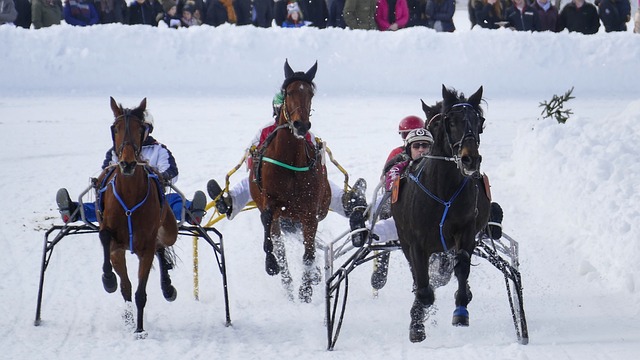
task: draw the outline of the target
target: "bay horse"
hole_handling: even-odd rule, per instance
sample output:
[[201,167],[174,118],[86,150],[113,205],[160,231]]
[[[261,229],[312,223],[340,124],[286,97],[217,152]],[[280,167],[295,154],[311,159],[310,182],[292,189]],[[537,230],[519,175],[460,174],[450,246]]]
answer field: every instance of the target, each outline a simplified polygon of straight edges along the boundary
[[[458,282],[458,288],[455,295],[455,309],[452,322],[453,326],[469,326],[469,316],[467,307],[472,295],[468,286],[471,256],[475,247],[475,236],[488,224],[490,203],[481,179],[480,166],[482,158],[479,152],[480,136],[483,130],[482,87],[467,99],[464,95],[448,89],[443,84],[441,108],[425,126],[435,138],[430,154],[413,163],[407,179],[400,188],[398,200],[392,204],[392,213],[395,220],[402,249],[412,271],[415,298],[411,308],[410,339],[413,343],[425,340],[424,320],[434,310],[430,308],[435,300],[434,289],[429,284],[429,258],[434,252],[453,252],[454,265],[453,270]],[[422,102],[423,111],[428,116],[435,110]]]
[[295,231],[297,227],[301,227],[304,249],[303,259],[304,270],[298,297],[305,302],[310,302],[313,290],[311,286],[319,283],[321,279],[320,269],[315,262],[316,258],[315,237],[319,221],[325,218],[328,212],[331,195],[326,169],[322,160],[323,146],[310,139],[310,116],[312,100],[315,92],[314,78],[317,70],[317,62],[306,72],[294,72],[285,60],[284,72],[285,79],[281,89],[284,99],[275,129],[258,149],[250,176],[250,189],[252,197],[260,211],[264,232],[265,269],[268,275],[275,275],[282,272],[282,280],[291,297],[291,279],[284,254],[284,248],[274,250],[274,240],[281,241],[282,230]]
[[137,338],[145,338],[147,334],[143,326],[144,308],[147,300],[146,287],[154,256],[158,257],[160,268],[161,286],[164,297],[169,301],[175,300],[177,293],[171,282],[168,271],[173,265],[170,247],[176,242],[178,231],[176,219],[165,198],[163,189],[157,174],[140,156],[143,142],[148,132],[145,122],[146,97],[135,109],[125,109],[111,97],[111,107],[114,117],[114,121],[111,127],[113,147],[118,163],[106,169],[98,180],[98,207],[101,211],[99,218],[99,237],[103,247],[104,262],[102,279],[105,290],[109,293],[116,292],[117,280],[112,270],[117,273],[121,281],[120,290],[126,304],[124,318],[127,326],[134,327],[132,304],[132,285],[128,277],[125,257],[126,249],[138,256],[138,285],[135,294],[135,303],[137,310],[135,333]]

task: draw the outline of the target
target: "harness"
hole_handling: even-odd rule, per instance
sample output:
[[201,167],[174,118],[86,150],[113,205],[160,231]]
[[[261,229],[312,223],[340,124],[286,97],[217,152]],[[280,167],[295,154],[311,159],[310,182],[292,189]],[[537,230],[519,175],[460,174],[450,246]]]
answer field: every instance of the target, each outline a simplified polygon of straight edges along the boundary
[[420,177],[422,176],[424,168],[424,164],[422,164],[417,174],[409,173],[408,178],[415,182],[418,187],[430,197],[434,200],[441,204],[445,207],[439,225],[440,240],[445,252],[448,251],[448,247],[446,245],[443,232],[443,227],[450,208],[452,204],[461,192],[468,182],[469,178],[465,176],[455,193],[451,197],[448,201],[441,199],[434,194],[425,187],[420,181]]
[[152,179],[156,183],[158,191],[161,207],[165,200],[165,195],[158,176],[145,165],[144,168],[147,175],[147,192],[143,200],[129,209],[117,191],[116,186],[117,173],[114,175],[109,182],[105,184],[109,176],[116,168],[112,168],[104,179],[98,192],[98,199],[97,199],[99,210],[102,214],[103,211],[104,203],[103,195],[108,189],[110,186],[114,196],[122,207],[127,218],[129,239],[129,245],[131,253],[135,253],[133,245],[133,229],[131,217],[136,210],[146,203],[150,193],[151,183]]
[[[305,151],[308,162],[306,166],[299,167],[284,163],[276,159],[264,156],[264,153],[277,134],[279,130],[287,128],[293,133],[294,129],[293,121],[291,120],[289,111],[287,107],[286,96],[284,96],[282,107],[283,115],[286,122],[277,126],[256,149],[252,153],[253,158],[254,176],[253,180],[262,191],[261,182],[262,179],[261,172],[263,162],[270,163],[284,168],[291,171],[298,172],[305,172],[313,169],[318,161],[321,157],[322,143],[323,142],[316,138],[316,145],[305,146]],[[310,156],[309,151],[312,147],[315,151],[315,156]],[[307,139],[302,139],[307,145]],[[294,111],[298,111],[297,107]]]

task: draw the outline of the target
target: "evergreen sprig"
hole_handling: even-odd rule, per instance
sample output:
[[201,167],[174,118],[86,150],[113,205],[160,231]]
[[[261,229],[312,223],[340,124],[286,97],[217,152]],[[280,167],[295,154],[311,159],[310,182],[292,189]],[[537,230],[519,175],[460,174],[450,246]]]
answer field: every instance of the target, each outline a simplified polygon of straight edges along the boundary
[[554,94],[552,98],[549,102],[545,101],[541,102],[538,106],[543,108],[541,115],[545,118],[554,118],[560,123],[565,123],[573,113],[571,109],[564,109],[565,102],[575,98],[571,95],[575,87],[570,88],[564,95],[560,96]]

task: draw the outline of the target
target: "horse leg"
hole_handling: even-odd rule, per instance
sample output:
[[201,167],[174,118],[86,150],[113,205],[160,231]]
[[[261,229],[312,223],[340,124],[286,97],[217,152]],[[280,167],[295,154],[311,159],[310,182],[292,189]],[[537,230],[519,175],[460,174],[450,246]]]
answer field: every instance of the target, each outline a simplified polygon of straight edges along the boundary
[[469,315],[467,307],[472,295],[468,286],[468,279],[470,272],[470,254],[465,250],[459,250],[455,256],[454,272],[458,281],[458,289],[455,294],[455,302],[456,308],[454,311],[453,316],[452,325],[457,326],[469,326]]
[[132,300],[132,290],[131,283],[128,277],[124,250],[115,250],[111,252],[111,261],[114,269],[120,278],[121,281],[120,288],[122,296],[125,301],[125,309],[122,317],[127,327],[130,328],[134,326],[134,322],[131,302]]
[[171,302],[175,300],[177,296],[177,291],[172,285],[168,270],[172,269],[173,267],[172,261],[165,247],[156,250],[156,255],[159,261],[161,287],[164,298],[168,301]]
[[264,230],[264,241],[263,248],[266,254],[265,265],[266,273],[272,276],[278,274],[280,270],[278,265],[277,260],[274,254],[274,250],[271,230],[273,219],[273,214],[270,208],[266,208],[261,214],[261,220],[263,224]]
[[290,301],[294,301],[293,290],[292,277],[288,267],[288,263],[286,255],[286,251],[284,243],[282,237],[273,237],[274,247],[274,255],[275,255],[280,269],[281,281],[283,286]]
[[430,313],[429,310],[434,303],[435,299],[434,289],[429,284],[428,264],[429,254],[416,246],[412,246],[410,250],[411,260],[411,267],[414,277],[414,287],[415,299],[410,311],[411,322],[410,323],[410,342],[422,342],[426,337],[424,322]]
[[307,221],[307,225],[303,225],[302,233],[303,231],[303,242],[305,250],[303,257],[303,265],[304,267],[302,279],[302,283],[299,290],[299,297],[302,302],[311,303],[313,291],[312,285],[318,285],[321,280],[321,271],[315,262],[315,236],[317,229],[317,222]]
[[117,288],[117,280],[112,268],[110,260],[111,233],[107,230],[100,230],[99,235],[100,240],[103,247],[103,271],[102,280],[104,288],[108,293],[113,293]]
[[147,299],[146,287],[150,270],[154,257],[153,252],[148,252],[139,256],[138,281],[138,286],[135,295],[135,300],[137,311],[137,326],[135,332],[137,340],[146,338],[147,334],[143,327],[144,309]]

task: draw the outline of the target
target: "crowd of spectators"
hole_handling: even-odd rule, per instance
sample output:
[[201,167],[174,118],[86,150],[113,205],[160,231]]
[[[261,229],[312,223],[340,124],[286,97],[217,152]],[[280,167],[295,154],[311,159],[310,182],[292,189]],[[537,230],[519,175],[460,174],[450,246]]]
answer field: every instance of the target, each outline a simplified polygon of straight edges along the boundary
[[[64,22],[74,26],[85,26],[114,23],[157,26],[176,28],[203,25],[217,26],[227,23],[238,25],[251,25],[264,28],[274,26],[295,28],[305,26],[320,28],[333,27],[370,30],[393,31],[408,27],[425,26],[440,32],[455,32],[453,18],[457,0],[131,0],[129,4],[124,0],[0,0],[0,25],[11,24],[19,27],[40,29]],[[597,33],[602,25],[606,32],[627,31],[627,24],[631,19],[631,0],[595,0],[594,4],[586,0],[572,0],[560,8],[561,0],[468,0],[469,18],[471,25],[490,29],[507,28],[517,31],[546,31],[559,32],[565,30],[589,34]],[[640,32],[640,5],[634,19],[634,32]]]

